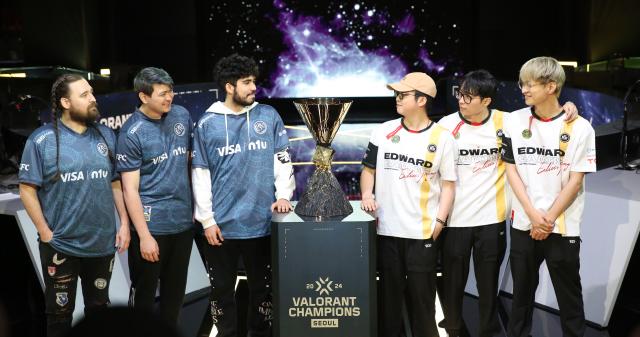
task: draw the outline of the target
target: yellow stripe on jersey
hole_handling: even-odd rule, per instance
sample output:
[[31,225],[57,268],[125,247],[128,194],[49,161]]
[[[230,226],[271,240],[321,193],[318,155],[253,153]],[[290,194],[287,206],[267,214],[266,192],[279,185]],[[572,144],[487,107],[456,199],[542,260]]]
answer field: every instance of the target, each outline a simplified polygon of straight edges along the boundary
[[[559,148],[562,152],[560,159],[560,167],[559,169],[561,173],[563,169],[562,165],[563,160],[567,150],[569,143],[572,129],[575,119],[572,121],[563,123],[563,127],[561,133],[560,132]],[[565,213],[563,212],[556,220],[559,227],[559,233],[565,236],[566,232],[566,228]],[[569,137],[566,141],[562,141],[563,134],[569,135]]]
[[[500,154],[498,154],[497,165],[497,178],[495,182],[496,198],[496,204],[497,218],[499,222],[506,220],[506,193],[505,189],[506,179],[506,173],[505,175],[506,165],[502,160]],[[496,132],[496,140],[498,148],[500,149],[502,145],[502,139],[497,134],[499,130],[503,130],[503,112],[498,110],[494,110],[493,119],[494,125]]]
[[[432,219],[429,215],[428,210],[429,195],[431,186],[426,174],[421,186],[420,205],[422,212],[423,239],[427,239],[431,238],[432,232]],[[440,135],[447,130],[438,124],[433,123],[434,128],[431,132],[428,145],[432,144],[439,145],[439,141]],[[425,158],[426,161],[433,163],[437,151],[431,152],[427,151]]]

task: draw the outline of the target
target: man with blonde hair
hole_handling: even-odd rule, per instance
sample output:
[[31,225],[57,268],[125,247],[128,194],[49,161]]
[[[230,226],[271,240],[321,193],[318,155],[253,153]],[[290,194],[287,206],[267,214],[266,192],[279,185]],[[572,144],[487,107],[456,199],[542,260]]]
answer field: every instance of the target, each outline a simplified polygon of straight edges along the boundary
[[534,299],[539,277],[538,271],[542,261],[546,261],[559,306],[563,336],[583,336],[585,329],[584,308],[579,270],[580,266],[580,225],[584,204],[584,173],[596,171],[595,133],[589,122],[581,117],[569,122],[560,117],[565,113],[557,101],[565,79],[565,74],[557,60],[549,57],[537,57],[526,62],[521,68],[519,84],[528,107],[514,112],[506,122],[504,131],[502,157],[507,164],[507,177],[514,195],[511,216],[511,247],[510,254],[511,270],[514,284],[512,310],[508,328],[508,336],[528,336],[531,330]]

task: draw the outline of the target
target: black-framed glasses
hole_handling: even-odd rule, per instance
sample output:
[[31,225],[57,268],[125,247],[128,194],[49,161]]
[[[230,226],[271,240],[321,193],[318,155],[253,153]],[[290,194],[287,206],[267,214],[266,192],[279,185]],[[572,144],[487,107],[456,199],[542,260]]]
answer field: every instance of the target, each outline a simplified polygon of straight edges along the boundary
[[463,102],[467,104],[470,104],[474,97],[473,95],[466,93],[462,92],[460,89],[456,89],[454,94],[456,99],[459,100],[462,98]]
[[401,91],[396,91],[394,92],[396,99],[401,100],[408,96],[415,96],[415,94],[413,91],[399,92]]

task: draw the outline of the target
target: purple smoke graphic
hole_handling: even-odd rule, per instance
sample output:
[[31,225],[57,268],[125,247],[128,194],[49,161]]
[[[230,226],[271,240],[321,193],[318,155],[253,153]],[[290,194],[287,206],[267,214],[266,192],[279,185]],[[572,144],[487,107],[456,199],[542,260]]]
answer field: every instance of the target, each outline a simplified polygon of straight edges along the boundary
[[[366,51],[352,34],[346,34],[342,37],[335,36],[345,25],[342,14],[338,13],[328,26],[320,17],[297,15],[280,0],[274,0],[273,5],[279,11],[277,28],[284,34],[284,42],[288,50],[279,55],[277,68],[272,77],[272,88],[264,90],[268,97],[345,97],[390,96],[391,92],[386,87],[387,83],[398,80],[406,74],[408,67],[400,57],[389,52],[386,47]],[[397,25],[394,34],[410,34],[416,26],[412,15],[407,15]],[[388,26],[388,20],[374,20],[378,17],[383,18],[384,14],[372,11],[364,12],[362,20],[364,25],[368,26],[376,24]],[[445,67],[431,62],[426,51],[418,56],[420,60],[429,71],[441,72]],[[370,34],[360,38],[370,41],[376,37]]]

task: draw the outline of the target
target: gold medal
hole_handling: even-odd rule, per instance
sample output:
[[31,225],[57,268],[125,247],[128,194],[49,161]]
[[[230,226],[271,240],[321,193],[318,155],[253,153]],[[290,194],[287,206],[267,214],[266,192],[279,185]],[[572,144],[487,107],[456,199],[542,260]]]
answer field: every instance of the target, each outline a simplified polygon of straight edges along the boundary
[[531,138],[532,134],[531,130],[529,129],[524,129],[522,132],[522,134],[523,138],[527,139]]
[[391,140],[393,144],[394,143],[398,143],[400,141],[400,137],[398,135],[394,135]]

